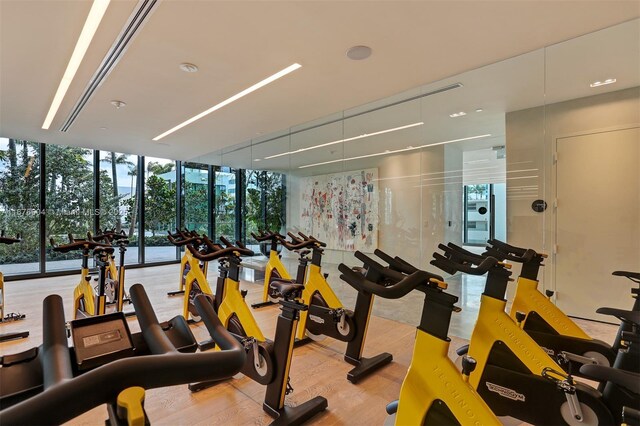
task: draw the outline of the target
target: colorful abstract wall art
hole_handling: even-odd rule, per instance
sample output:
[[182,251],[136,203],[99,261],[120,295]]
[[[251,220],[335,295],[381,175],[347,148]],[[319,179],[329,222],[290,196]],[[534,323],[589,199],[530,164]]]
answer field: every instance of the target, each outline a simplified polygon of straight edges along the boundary
[[309,233],[327,244],[327,249],[372,252],[377,248],[378,240],[378,172],[377,168],[301,178],[301,232]]

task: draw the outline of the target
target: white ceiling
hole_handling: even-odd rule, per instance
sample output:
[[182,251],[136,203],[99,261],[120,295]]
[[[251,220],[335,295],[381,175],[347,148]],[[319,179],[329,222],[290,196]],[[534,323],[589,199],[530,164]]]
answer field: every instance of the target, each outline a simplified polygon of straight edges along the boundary
[[[639,1],[366,1],[254,1],[205,1],[163,0],[115,68],[67,133],[57,131],[129,16],[136,2],[128,0],[113,1],[49,131],[40,128],[90,7],[91,1],[0,0],[0,136],[12,137],[178,159],[189,159],[266,134],[360,105],[450,76],[640,16]],[[302,69],[210,115],[156,143],[151,138],[296,61],[303,65]],[[349,47],[361,44],[372,46],[373,56],[365,61],[349,61],[344,54]],[[190,75],[177,69],[181,62],[195,62],[201,70]],[[128,105],[117,111],[108,101],[119,99]]]

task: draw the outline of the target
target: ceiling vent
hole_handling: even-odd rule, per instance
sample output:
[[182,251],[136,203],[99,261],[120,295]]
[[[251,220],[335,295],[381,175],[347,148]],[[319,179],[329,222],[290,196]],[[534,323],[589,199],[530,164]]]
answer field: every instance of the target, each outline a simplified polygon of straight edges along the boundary
[[60,130],[66,133],[93,95],[115,67],[123,55],[135,36],[141,29],[153,11],[159,0],[140,0],[133,11],[122,30],[116,39],[87,85],[65,121]]

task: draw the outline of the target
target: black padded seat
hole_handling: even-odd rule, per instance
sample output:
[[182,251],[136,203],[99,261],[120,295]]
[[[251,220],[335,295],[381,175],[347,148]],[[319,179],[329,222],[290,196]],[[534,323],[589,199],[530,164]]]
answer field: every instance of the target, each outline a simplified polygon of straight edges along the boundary
[[640,394],[640,374],[626,371],[611,367],[600,365],[591,364],[581,365],[580,372],[581,373],[596,380],[604,382],[605,381],[611,382],[623,387],[636,394]]
[[636,282],[640,282],[640,272],[622,271],[614,271],[611,275],[618,276],[622,276],[631,279],[631,280]]
[[277,277],[272,277],[271,280],[270,284],[275,282],[283,284],[296,284],[296,281],[293,279],[288,279]]
[[626,310],[619,309],[606,307],[596,309],[596,313],[614,316],[625,322],[630,322],[637,326],[640,326],[640,311]]
[[278,293],[277,297],[281,297],[285,299],[288,299],[292,297],[295,298],[299,297],[305,285],[288,282],[283,282],[278,281],[270,283],[270,287]]

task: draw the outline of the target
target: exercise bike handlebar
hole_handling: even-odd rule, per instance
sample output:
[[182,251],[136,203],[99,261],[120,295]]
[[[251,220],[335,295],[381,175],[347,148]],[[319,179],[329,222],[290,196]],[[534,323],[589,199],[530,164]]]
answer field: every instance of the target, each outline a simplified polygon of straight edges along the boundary
[[176,234],[172,234],[169,230],[167,237],[171,244],[180,247],[194,242],[200,240],[200,236],[191,231],[187,233],[177,230],[178,232]]
[[340,264],[338,268],[341,273],[340,278],[358,291],[362,291],[379,296],[383,298],[392,299],[402,298],[410,292],[415,289],[422,291],[427,288],[430,277],[425,271],[417,271],[410,275],[406,276],[401,280],[388,286],[384,286],[367,280],[362,273],[356,271],[344,264]]
[[407,276],[402,273],[388,267],[385,267],[369,257],[360,251],[356,251],[354,254],[354,257],[361,261],[368,270],[373,270],[381,275],[385,278],[391,281],[396,282],[403,280]]
[[519,263],[526,263],[530,262],[538,255],[540,258],[545,257],[532,249],[526,249],[509,245],[498,240],[492,239],[488,240],[485,253],[483,255],[493,256],[502,260],[508,260]]
[[134,386],[141,386],[146,389],[178,385],[206,380],[220,380],[230,377],[240,371],[246,358],[244,348],[224,328],[211,309],[207,309],[205,301],[196,299],[196,304],[210,334],[222,351],[179,353],[163,332],[142,285],[136,283],[129,292],[146,342],[153,354],[116,360],[73,378],[67,342],[62,298],[57,295],[48,296],[44,302],[44,342],[42,347],[45,382],[45,391],[0,412],[0,424],[61,424],[99,405],[113,401],[122,390]]
[[394,270],[401,272],[404,274],[409,275],[414,273],[418,271],[421,271],[429,275],[429,278],[435,279],[439,281],[444,281],[443,277],[439,275],[423,270],[417,268],[401,258],[397,256],[396,257],[392,257],[386,253],[378,249],[374,250],[374,254],[389,264],[389,267]]
[[312,236],[308,236],[303,233],[299,231],[298,232],[299,236],[302,237],[303,240],[308,241],[313,241],[313,242],[321,247],[325,247],[328,245],[327,244],[318,240],[314,237]]
[[0,231],[0,244],[5,244],[9,245],[15,243],[22,242],[20,234],[17,234],[15,238],[11,237],[7,237],[4,230]]
[[417,268],[402,259],[398,257],[392,257],[386,253],[378,249],[374,249],[374,254],[389,264],[390,268],[395,269],[395,270],[406,274],[410,274],[415,272],[419,269]]
[[435,258],[429,263],[448,273],[453,274],[457,272],[461,272],[472,275],[483,275],[496,266],[504,267],[496,258],[490,257],[483,258],[483,261],[478,264],[462,262],[451,259],[444,256],[434,251],[433,257]]
[[268,241],[279,240],[280,238],[284,238],[281,234],[274,232],[271,231],[267,229],[266,231],[260,230],[259,231],[259,235],[254,234],[256,233],[251,232],[251,236],[257,241],[259,242]]
[[72,251],[79,250],[102,249],[108,252],[113,252],[113,247],[105,246],[104,243],[98,242],[97,241],[74,239],[71,236],[72,241],[66,244],[56,244],[54,239],[50,238],[50,243],[54,251],[64,253]]
[[279,240],[280,244],[286,248],[290,251],[300,250],[309,247],[316,246],[315,242],[310,240],[308,241],[302,240],[297,238],[290,233],[288,233],[292,240],[291,242],[287,241],[284,237],[280,236],[278,240]]
[[439,244],[438,248],[442,249],[449,256],[454,256],[456,261],[463,261],[475,265],[479,265],[487,256],[474,253],[467,250],[453,243],[449,242],[446,246],[442,244]]

